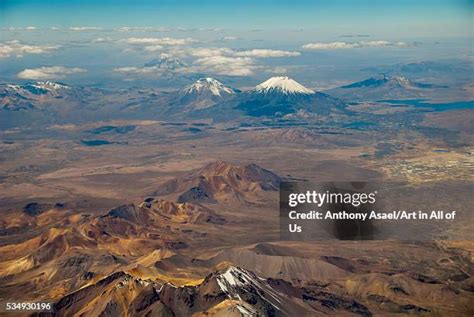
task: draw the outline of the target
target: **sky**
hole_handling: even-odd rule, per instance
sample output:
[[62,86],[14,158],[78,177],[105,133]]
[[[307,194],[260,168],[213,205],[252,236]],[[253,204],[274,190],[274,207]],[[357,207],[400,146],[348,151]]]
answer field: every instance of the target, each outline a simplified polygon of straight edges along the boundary
[[125,25],[195,28],[210,27],[241,29],[255,28],[272,29],[308,28],[328,31],[335,30],[339,31],[374,32],[388,36],[462,36],[466,34],[469,19],[472,19],[473,0],[398,0],[394,1],[360,0],[297,0],[293,1],[281,0],[250,0],[228,1],[224,0],[146,1],[105,0],[100,1],[82,0],[61,1],[57,0],[1,0],[0,5],[0,27],[34,25],[38,27],[88,25],[95,25],[103,27],[116,27]]
[[78,81],[84,83],[157,81],[164,75],[160,68],[143,68],[148,61],[165,57],[175,59],[188,66],[179,69],[181,77],[202,74],[232,78],[247,77],[257,80],[272,74],[304,74],[304,68],[312,67],[319,73],[311,80],[318,81],[325,76],[336,83],[341,78],[333,78],[340,68],[346,70],[339,75],[346,78],[350,71],[377,63],[384,64],[427,59],[472,58],[473,0],[407,0],[387,1],[365,0],[250,0],[228,1],[222,0],[146,1],[105,0],[101,1],[81,0],[0,0],[0,81],[19,81],[42,79]]

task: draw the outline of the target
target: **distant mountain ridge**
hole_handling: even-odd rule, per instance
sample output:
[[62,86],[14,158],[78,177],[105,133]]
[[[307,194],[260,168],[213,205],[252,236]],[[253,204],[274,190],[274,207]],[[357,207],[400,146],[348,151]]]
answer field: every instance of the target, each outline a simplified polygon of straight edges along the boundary
[[448,87],[433,84],[417,82],[402,76],[391,76],[384,74],[379,75],[381,76],[373,77],[336,88],[327,91],[329,94],[345,100],[362,101],[372,101],[389,99],[427,98],[435,89],[446,88]]
[[65,84],[57,82],[49,81],[37,81],[39,82],[27,83],[22,85],[14,84],[7,84],[0,87],[0,96],[4,97],[7,96],[13,97],[14,96],[29,99],[42,95],[50,94],[57,95],[62,91],[69,90],[72,88]]
[[[207,275],[199,284],[179,287],[169,283],[160,284],[149,279],[143,279],[122,271],[118,271],[105,277],[90,285],[64,296],[54,304],[54,309],[59,316],[75,315],[79,313],[101,316],[198,316],[206,315],[215,316],[306,316],[317,311],[327,312],[336,310],[341,313],[356,313],[366,316],[370,316],[369,310],[364,306],[356,302],[345,301],[336,295],[327,294],[327,300],[321,295],[314,297],[308,297],[314,292],[304,288],[299,288],[281,280],[265,279],[246,269],[231,265]],[[334,304],[336,307],[326,307],[324,299],[328,303]],[[311,306],[307,304],[315,301]],[[329,295],[334,298],[329,299]]]
[[[316,92],[288,77],[279,76],[270,78],[252,89],[243,92],[225,84],[212,77],[202,77],[179,90],[169,92],[152,89],[112,89],[108,90],[89,87],[75,86],[49,81],[21,85],[11,84],[0,85],[0,111],[7,111],[12,120],[4,116],[0,121],[1,126],[10,127],[20,125],[26,121],[39,124],[55,122],[58,118],[62,123],[77,122],[82,120],[121,119],[157,119],[161,120],[178,119],[183,120],[210,119],[215,122],[247,120],[250,116],[253,120],[283,118],[289,114],[304,113],[306,119],[314,120],[325,116],[344,115],[350,114],[345,103],[324,93]],[[151,62],[149,67],[178,68],[181,62],[165,58]]]
[[378,77],[372,77],[368,79],[358,82],[343,86],[341,88],[345,89],[367,87],[379,87],[387,85],[394,87],[402,87],[408,89],[414,89],[418,88],[422,89],[425,88],[429,88],[440,87],[436,85],[420,83],[410,80],[405,77],[401,76],[388,76],[384,74]]
[[11,111],[29,110],[38,108],[38,106],[49,98],[61,98],[74,93],[73,87],[62,83],[50,81],[40,81],[24,84],[10,84],[0,85],[0,109]]

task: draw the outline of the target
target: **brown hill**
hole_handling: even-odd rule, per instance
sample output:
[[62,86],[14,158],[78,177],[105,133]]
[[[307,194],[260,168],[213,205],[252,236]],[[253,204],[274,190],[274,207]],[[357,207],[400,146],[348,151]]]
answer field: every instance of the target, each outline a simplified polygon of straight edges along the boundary
[[198,204],[192,204],[187,202],[183,203],[177,203],[161,199],[147,199],[142,203],[140,204],[140,208],[143,208],[159,215],[173,222],[180,223],[203,223],[224,224],[226,220],[208,208]]
[[54,304],[55,316],[68,316],[77,315],[100,316],[173,316],[171,312],[160,302],[158,292],[158,285],[149,281],[143,280],[132,276],[123,272],[119,271],[103,279],[92,285],[85,287],[62,298]]
[[176,194],[178,203],[191,202],[195,202],[210,203],[236,201],[241,202],[255,202],[258,195],[264,191],[277,191],[282,178],[270,171],[253,164],[241,166],[233,165],[222,161],[218,161],[209,164],[199,170],[178,178],[169,181],[163,184],[155,193],[155,195],[165,195]]

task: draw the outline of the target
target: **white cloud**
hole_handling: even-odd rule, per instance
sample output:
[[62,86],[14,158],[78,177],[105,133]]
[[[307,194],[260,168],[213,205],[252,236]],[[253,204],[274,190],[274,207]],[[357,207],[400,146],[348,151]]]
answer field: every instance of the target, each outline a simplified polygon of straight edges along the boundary
[[1,29],[3,30],[7,30],[12,32],[19,31],[32,31],[37,30],[37,27],[33,26],[28,26],[26,27],[5,27]]
[[256,59],[261,58],[282,57],[299,56],[300,52],[295,52],[279,50],[263,49],[256,49],[244,51],[238,51],[228,48],[223,47],[219,48],[192,48],[187,51],[187,54],[197,58],[194,63],[194,71],[214,73],[218,75],[239,76],[249,76],[253,75],[255,71],[262,67],[256,66]]
[[244,51],[240,51],[235,53],[236,56],[247,57],[265,58],[272,57],[293,57],[302,55],[299,52],[293,51],[274,50],[268,49],[254,49],[252,50]]
[[160,27],[144,27],[124,26],[117,29],[120,32],[166,32],[170,30],[168,28]]
[[148,46],[144,47],[144,50],[148,52],[154,52],[163,50],[164,47],[161,45],[150,45],[152,46]]
[[301,55],[299,52],[291,51],[276,50],[266,49],[257,49],[242,51],[238,51],[228,48],[223,47],[219,48],[193,48],[188,51],[189,55],[197,57],[210,57],[218,55],[228,56],[245,57],[261,58],[282,57],[292,57]]
[[128,44],[137,45],[162,45],[173,46],[186,45],[191,44],[197,42],[197,40],[190,38],[183,38],[179,39],[166,37],[164,38],[137,38],[133,37],[125,40]]
[[113,71],[115,72],[129,74],[149,74],[156,73],[159,71],[158,68],[154,67],[121,67],[117,68],[114,68]]
[[233,36],[225,36],[221,39],[225,41],[236,40],[240,39],[239,37]]
[[[144,66],[142,67],[122,67],[114,68],[113,71],[117,73],[127,74],[132,75],[132,74],[139,75],[154,75],[161,76],[159,75],[169,74],[169,71],[167,69],[161,68],[157,66],[150,66],[146,67]],[[193,68],[188,68],[182,67],[184,68],[172,70],[174,71],[172,72],[179,73],[189,73],[192,69]]]
[[416,45],[415,43],[411,44],[405,43],[407,42],[400,41],[396,43],[395,42],[395,46],[404,47],[412,46],[413,44],[413,46]]
[[[248,76],[252,75],[257,67],[254,63],[254,59],[243,57],[234,57],[215,56],[211,57],[205,57],[197,59],[192,66],[174,70],[177,73],[190,73],[201,72],[232,76]],[[121,67],[113,69],[114,72],[132,75],[163,75],[167,70],[152,66],[150,67]]]
[[199,28],[198,31],[211,32],[221,32],[222,30],[222,28]]
[[314,43],[309,43],[302,46],[302,48],[310,50],[324,50],[345,49],[360,48],[381,47],[394,47],[392,46],[401,47],[405,47],[410,45],[404,42],[395,42],[395,43],[383,40],[374,40],[372,41],[345,42]]
[[272,74],[276,74],[283,75],[288,73],[288,69],[283,67],[273,67],[275,68],[270,68],[265,71]]
[[23,79],[37,79],[41,80],[52,79],[59,79],[64,78],[68,75],[72,74],[83,73],[87,70],[80,68],[76,68],[78,67],[71,68],[60,66],[52,66],[50,67],[43,67],[32,69],[26,69],[18,73],[16,77]]
[[[184,67],[178,71],[182,73],[192,73],[201,72],[219,75],[238,76],[248,76],[253,75],[256,70],[264,68],[257,65],[257,59],[262,58],[287,57],[299,56],[300,52],[268,49],[258,49],[238,51],[227,47],[185,47],[167,46],[168,41],[163,41],[163,39],[149,38],[128,38],[127,43],[134,43],[147,44],[144,49],[150,51],[159,51],[163,50],[175,56],[191,58],[195,58],[191,66]],[[149,67],[120,67],[113,70],[118,73],[139,74],[160,74],[160,70]],[[278,72],[282,72],[281,68]]]
[[110,37],[99,37],[92,41],[94,43],[106,43],[111,42],[114,40]]
[[19,41],[15,40],[16,41],[0,42],[0,58],[7,58],[11,56],[22,57],[27,54],[44,54],[49,53],[59,48],[59,45],[32,45],[24,44]]
[[221,55],[234,55],[235,51],[229,48],[206,48],[200,47],[202,48],[194,48],[190,49],[187,53],[192,56],[197,57],[203,58],[204,57],[209,57]]
[[361,41],[357,43],[362,47],[378,47],[389,46],[393,44],[387,41],[378,40],[376,41]]
[[103,29],[101,27],[89,26],[77,26],[75,27],[70,27],[69,29],[73,31],[98,31]]
[[301,46],[305,49],[315,50],[334,49],[345,49],[357,47],[358,46],[354,43],[340,42],[333,42],[329,43],[311,43]]
[[237,76],[248,76],[253,75],[254,71],[256,67],[252,58],[246,57],[235,57],[221,56],[217,55],[215,56],[203,57],[196,60],[194,64],[197,65],[200,70],[220,75]]

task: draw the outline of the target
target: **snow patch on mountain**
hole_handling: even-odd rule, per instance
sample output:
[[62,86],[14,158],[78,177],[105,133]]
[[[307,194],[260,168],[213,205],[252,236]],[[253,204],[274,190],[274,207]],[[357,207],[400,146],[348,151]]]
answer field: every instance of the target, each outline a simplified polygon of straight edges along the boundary
[[249,304],[245,302],[242,302],[237,305],[236,306],[236,307],[242,316],[247,317],[258,316],[258,311]]
[[[240,295],[243,291],[250,289],[256,291],[260,294],[260,297],[276,308],[279,309],[274,303],[275,302],[281,304],[281,294],[278,293],[267,284],[265,279],[261,278],[254,274],[238,267],[231,266],[222,273],[217,276],[216,280],[221,290],[230,296],[230,298],[242,299]],[[268,299],[264,296],[270,297]]]
[[41,81],[33,83],[28,83],[23,85],[13,84],[8,84],[2,87],[3,89],[0,88],[0,93],[4,96],[19,97],[28,99],[44,95],[49,94],[53,96],[58,95],[62,92],[66,90],[71,90],[70,86],[64,84],[51,81]]
[[71,89],[71,87],[67,85],[61,83],[49,81],[40,81],[30,85],[36,88],[43,89],[50,91],[56,91],[62,89]]
[[191,85],[187,86],[184,90],[185,93],[188,94],[208,92],[215,96],[218,96],[234,94],[237,92],[231,88],[226,86],[217,80],[213,78],[208,77],[206,78],[202,78],[197,81]]

